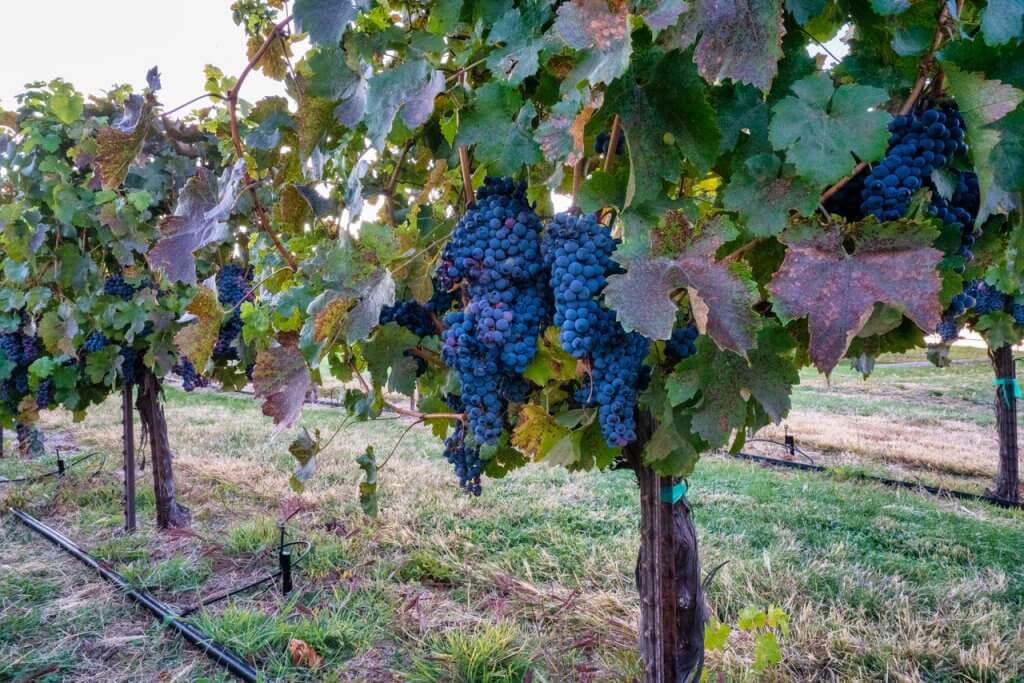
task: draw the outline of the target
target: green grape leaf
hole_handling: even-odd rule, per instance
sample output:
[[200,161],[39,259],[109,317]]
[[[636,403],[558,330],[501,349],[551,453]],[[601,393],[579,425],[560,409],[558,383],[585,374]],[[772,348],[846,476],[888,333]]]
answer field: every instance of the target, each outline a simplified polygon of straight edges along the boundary
[[738,617],[737,626],[743,631],[754,631],[763,628],[766,624],[767,620],[767,616],[764,610],[749,606],[741,609]]
[[142,150],[148,131],[154,120],[153,110],[154,106],[151,100],[138,95],[131,95],[126,103],[124,113],[109,126],[102,128],[97,134],[98,151],[94,163],[101,180],[102,190],[112,190],[119,188],[128,175],[131,165]]
[[838,180],[851,172],[856,162],[854,155],[860,160],[869,161],[880,159],[885,153],[889,136],[887,126],[891,115],[876,106],[888,99],[886,91],[874,87],[855,85],[844,85],[835,90],[829,75],[820,72],[795,82],[792,88],[794,94],[779,101],[772,109],[769,137],[774,149],[786,152],[788,161],[793,164],[799,174],[817,186],[822,186]]
[[357,9],[351,0],[296,0],[293,11],[297,32],[303,32],[308,33],[311,41],[315,44],[333,46],[339,43],[347,25],[357,17]]
[[689,439],[692,425],[691,417],[681,411],[670,411],[659,422],[658,426],[644,450],[644,462],[663,475],[685,477],[692,473],[699,459],[699,453]]
[[993,125],[999,132],[1000,140],[992,150],[991,163],[995,183],[1001,188],[1009,192],[1024,192],[1024,105],[1019,105],[1014,111]]
[[[983,74],[964,70],[952,62],[943,61],[943,68],[947,78],[949,93],[955,97],[965,124],[966,136],[977,173],[981,196],[976,225],[983,225],[989,215],[1007,210],[1009,199],[1004,188],[999,187],[994,183],[993,152],[1001,140],[1000,129],[994,125],[1016,109],[1024,100],[1024,91],[999,81],[986,79]],[[1014,137],[1019,140],[1019,130]]]
[[211,282],[199,287],[187,308],[187,312],[196,318],[177,332],[174,338],[175,343],[184,357],[188,358],[199,373],[203,373],[217,340],[225,312],[219,302],[215,285]]
[[1017,345],[1021,340],[1021,334],[1018,327],[1014,326],[1014,321],[1011,315],[1002,311],[998,311],[981,316],[974,326],[984,337],[989,349],[994,350],[1007,345]]
[[487,58],[487,67],[494,73],[504,78],[512,85],[517,85],[527,78],[535,74],[539,67],[539,54],[547,45],[548,39],[542,34],[542,30],[550,15],[550,9],[546,3],[526,4],[523,8],[513,8],[502,16],[491,28],[487,41],[489,45],[501,45]]
[[79,327],[73,313],[67,305],[61,305],[59,309],[47,311],[42,317],[39,324],[39,334],[48,352],[55,355],[62,353],[70,355],[74,353],[73,339],[78,333]]
[[[795,342],[779,326],[766,326],[759,335],[757,348],[750,351],[750,362],[730,351],[720,350],[705,337],[697,338],[697,355],[680,362],[666,381],[669,402],[676,407],[683,406],[693,416],[690,428],[713,448],[727,445],[731,433],[744,427],[748,412],[748,397],[755,399],[774,422],[778,423],[789,411],[791,404],[791,387],[799,382],[799,376],[790,356]],[[701,400],[691,408],[689,403],[699,395]]]
[[281,140],[282,130],[295,130],[296,126],[294,118],[286,111],[273,111],[264,118],[255,129],[251,130],[245,138],[245,146],[259,150],[270,150],[275,148],[279,145]]
[[312,380],[305,358],[298,346],[298,336],[293,333],[280,333],[278,337],[278,345],[258,352],[253,379],[255,399],[263,399],[262,413],[272,418],[276,426],[275,435],[295,424],[301,414],[303,405]]
[[784,261],[768,286],[776,313],[785,319],[807,318],[810,331],[810,357],[819,371],[829,374],[846,352],[852,340],[870,318],[877,302],[895,306],[927,332],[934,331],[941,318],[939,295],[942,283],[937,267],[944,255],[930,245],[937,235],[934,226],[907,219],[883,224],[870,220],[850,226],[830,224],[824,226],[809,220],[793,227],[781,236],[787,247]]
[[386,140],[391,131],[395,117],[400,115],[407,128],[414,129],[425,123],[434,110],[434,98],[444,90],[445,80],[443,73],[433,67],[425,60],[411,60],[373,76],[369,79],[366,100],[366,118],[367,132],[373,145],[379,150],[383,149]]
[[239,161],[225,172],[218,184],[206,168],[200,168],[189,180],[180,194],[174,215],[164,219],[160,226],[161,238],[146,256],[151,268],[163,271],[171,281],[192,284],[196,284],[196,267],[194,253],[205,246],[222,242],[231,236],[226,220],[232,212],[241,182],[246,172],[244,161]]
[[741,269],[730,263],[716,261],[715,254],[732,230],[725,218],[715,217],[707,222],[703,232],[675,259],[664,258],[642,259],[626,264],[626,273],[609,276],[604,295],[606,305],[616,311],[618,318],[627,331],[635,330],[652,339],[668,339],[675,324],[677,306],[670,296],[675,290],[686,288],[689,293],[691,306],[701,332],[710,335],[718,345],[744,355],[756,345],[755,334],[760,324],[751,307],[759,300],[756,288]]
[[354,343],[368,337],[379,321],[381,309],[386,306],[394,305],[395,299],[395,283],[390,270],[380,270],[365,286],[359,302],[350,310],[345,318],[345,339],[350,343]]
[[981,14],[981,29],[986,43],[993,46],[1005,45],[1012,40],[1024,38],[1024,0],[990,0]]
[[778,641],[774,632],[770,631],[766,631],[756,635],[754,642],[754,653],[755,657],[753,667],[754,671],[763,671],[772,666],[778,665],[781,661],[781,653]]
[[[379,327],[371,340],[362,345],[362,352],[375,386],[386,386],[390,369],[399,367],[405,361],[409,361],[415,370],[415,363],[405,355],[408,350],[417,346],[418,338],[415,334],[395,323],[389,323]],[[400,393],[411,395],[412,387],[406,386]]]
[[515,174],[523,166],[539,163],[543,158],[540,147],[533,138],[532,121],[536,114],[533,102],[522,104],[522,98],[516,90],[502,83],[492,82],[483,86],[478,90],[471,110],[463,116],[456,139],[458,145],[476,145],[476,158],[492,172],[498,174]]
[[554,27],[555,32],[572,49],[585,52],[583,57],[567,80],[567,84],[576,84],[585,80],[593,86],[610,83],[623,74],[628,68],[632,50],[629,26],[629,15],[626,3],[611,4],[603,0],[572,0],[559,6]]
[[724,650],[728,642],[729,635],[731,634],[731,628],[729,624],[717,621],[717,619],[711,619],[705,625],[705,649],[709,651],[719,651]]
[[57,118],[64,124],[69,125],[78,120],[83,115],[84,100],[83,96],[70,88],[64,90],[60,90],[54,93],[50,100],[50,106]]
[[891,16],[903,13],[911,7],[911,0],[870,0],[870,4],[875,13],[884,16]]
[[288,450],[297,462],[299,466],[289,479],[290,486],[296,493],[300,493],[304,490],[306,482],[313,476],[316,470],[316,456],[320,453],[319,431],[315,440],[304,427],[289,446]]
[[817,190],[805,181],[782,169],[782,163],[773,153],[751,157],[733,177],[724,192],[723,202],[726,209],[738,212],[743,219],[750,234],[757,237],[776,236],[786,227],[791,209],[806,217],[812,215],[818,206],[819,198]]
[[364,473],[364,478],[358,487],[360,504],[365,514],[371,517],[377,517],[379,510],[378,487],[378,463],[372,446],[367,446],[367,450],[356,458],[356,463]]

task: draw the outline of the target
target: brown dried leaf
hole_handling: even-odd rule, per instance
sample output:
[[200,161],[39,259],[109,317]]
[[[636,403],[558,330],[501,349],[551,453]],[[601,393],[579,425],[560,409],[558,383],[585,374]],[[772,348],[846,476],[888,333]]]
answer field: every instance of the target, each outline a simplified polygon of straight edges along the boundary
[[301,414],[304,401],[310,385],[310,375],[305,358],[298,346],[299,339],[296,333],[280,333],[277,338],[279,345],[262,351],[258,354],[253,379],[256,399],[264,399],[263,414],[272,418],[277,428],[276,433],[295,424]]
[[821,226],[809,221],[788,230],[782,238],[787,246],[785,260],[768,287],[777,313],[789,319],[807,317],[810,330],[810,357],[819,371],[828,374],[845,354],[852,340],[871,316],[876,303],[885,303],[896,307],[926,331],[934,331],[941,318],[940,292],[941,279],[936,267],[943,254],[930,246],[936,235],[935,229],[910,219],[880,224],[872,219],[843,229],[840,225]]
[[97,135],[98,152],[94,163],[104,190],[115,190],[122,184],[127,176],[132,163],[142,150],[148,130],[153,120],[153,103],[139,95],[133,95],[126,101],[124,114],[108,126],[100,130]]
[[316,315],[314,323],[314,340],[319,344],[341,340],[344,334],[343,325],[351,304],[350,300],[339,297],[325,305]]
[[315,649],[310,645],[303,641],[298,639],[291,639],[288,648],[294,666],[299,667],[303,667],[315,670],[320,668],[323,664],[323,657],[317,653]]

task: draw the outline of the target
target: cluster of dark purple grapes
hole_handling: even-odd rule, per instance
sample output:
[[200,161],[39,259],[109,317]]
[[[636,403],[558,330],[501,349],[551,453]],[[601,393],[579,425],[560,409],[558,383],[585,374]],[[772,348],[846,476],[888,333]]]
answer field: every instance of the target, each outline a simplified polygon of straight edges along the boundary
[[929,213],[940,220],[945,224],[957,228],[961,235],[961,243],[957,253],[963,260],[963,264],[957,266],[956,271],[962,273],[973,259],[972,249],[979,231],[974,227],[974,220],[978,213],[980,202],[980,191],[976,174],[971,172],[963,172],[958,175],[956,188],[950,200],[943,199],[937,192],[933,192]]
[[[444,456],[448,462],[452,465],[459,480],[460,487],[468,493],[477,496],[482,494],[481,477],[483,466],[479,446],[469,446],[466,442],[466,427],[463,422],[457,421],[454,430],[445,441]],[[449,394],[447,398],[449,409],[456,412],[461,412],[464,408],[463,402],[459,396]]]
[[206,387],[208,384],[208,380],[198,373],[190,361],[186,358],[181,358],[178,363],[173,367],[172,371],[182,378],[183,388],[186,392],[191,392],[196,388]]
[[563,347],[576,358],[590,357],[592,374],[576,394],[577,400],[586,405],[597,405],[599,421],[609,446],[623,446],[636,439],[635,408],[638,386],[649,344],[646,338],[636,333],[626,333],[612,312],[602,307],[597,298],[605,286],[607,275],[622,270],[610,257],[618,242],[611,237],[610,229],[591,215],[585,216],[564,213],[555,216],[545,232],[543,247],[545,261],[551,270],[549,282],[556,304],[554,317]]
[[427,306],[421,304],[414,300],[399,300],[393,305],[382,308],[378,323],[383,325],[393,322],[407,329],[419,337],[426,337],[437,333],[437,329],[430,311]]
[[[601,155],[605,155],[608,150],[610,142],[610,132],[606,131],[602,131],[596,137],[594,145],[594,153]],[[620,133],[617,141],[616,150],[616,155],[621,155],[625,153],[625,137]]]
[[216,276],[218,299],[221,305],[230,311],[228,318],[222,324],[213,351],[213,360],[224,362],[238,359],[238,353],[235,345],[244,325],[241,317],[240,304],[245,301],[251,301],[253,297],[252,288],[252,272],[234,264],[229,264],[221,269]]
[[[29,378],[29,367],[42,356],[44,350],[42,341],[38,336],[17,332],[0,334],[0,352],[14,367],[9,377],[0,384],[0,402],[4,403],[10,412],[16,412],[23,398],[31,393]],[[36,388],[34,398],[39,409],[49,408],[53,402],[53,381],[47,378],[40,381]]]
[[106,295],[117,297],[125,301],[131,300],[137,290],[134,286],[126,282],[123,275],[118,273],[108,277],[104,284],[103,292]]
[[550,285],[554,295],[555,305],[554,322],[560,329],[560,337],[563,348],[575,358],[582,358],[588,355],[599,341],[597,325],[600,307],[597,297],[606,284],[606,275],[619,269],[610,257],[618,242],[612,239],[609,228],[598,221],[594,215],[579,215],[567,212],[557,214],[547,227],[542,245],[546,265],[550,270]]
[[919,116],[912,114],[898,116],[888,125],[891,135],[886,158],[873,169],[864,184],[862,211],[884,221],[898,220],[904,216],[914,192],[929,182],[933,171],[948,165],[954,156],[965,151],[963,122],[958,112],[951,106],[929,108]]
[[699,336],[699,332],[696,326],[692,324],[687,326],[674,329],[671,338],[665,342],[665,352],[668,358],[671,362],[676,363],[697,354],[696,341]]
[[512,180],[489,177],[477,192],[477,198],[457,225],[443,254],[436,284],[448,291],[463,283],[468,295],[467,307],[444,315],[445,330],[442,335],[442,355],[446,364],[455,370],[460,379],[463,402],[472,434],[478,444],[494,444],[502,431],[503,387],[523,372],[533,356],[550,307],[543,283],[543,266],[540,250],[540,220],[526,199],[525,185]]

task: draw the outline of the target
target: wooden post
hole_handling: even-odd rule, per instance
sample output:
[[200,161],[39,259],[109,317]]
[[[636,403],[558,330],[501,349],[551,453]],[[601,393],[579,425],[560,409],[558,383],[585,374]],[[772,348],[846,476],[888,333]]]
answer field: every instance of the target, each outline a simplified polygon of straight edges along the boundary
[[136,507],[136,471],[134,433],[134,414],[132,402],[132,383],[125,381],[123,385],[122,394],[123,457],[124,475],[124,496],[125,530],[129,533],[135,532],[137,528]]
[[993,369],[997,380],[1009,380],[1009,383],[997,385],[994,398],[999,444],[999,456],[994,495],[1015,502],[1020,500],[1020,471],[1017,426],[1017,399],[1015,395],[1015,386],[1012,382],[1017,379],[1012,347],[1007,344],[990,353]]
[[148,434],[152,457],[152,469],[156,502],[157,524],[158,528],[184,528],[190,525],[190,514],[188,509],[177,504],[172,465],[172,452],[170,447],[166,420],[161,401],[161,388],[160,381],[148,368],[142,375],[136,402],[141,421]]
[[700,680],[704,659],[704,629],[707,616],[701,575],[696,531],[686,497],[671,503],[673,487],[679,481],[658,474],[643,463],[644,447],[654,433],[655,422],[649,414],[641,412],[638,417],[638,439],[626,449],[626,454],[635,471],[640,489],[641,521],[641,544],[636,567],[636,580],[641,606],[639,645],[644,667],[644,683],[687,683]]

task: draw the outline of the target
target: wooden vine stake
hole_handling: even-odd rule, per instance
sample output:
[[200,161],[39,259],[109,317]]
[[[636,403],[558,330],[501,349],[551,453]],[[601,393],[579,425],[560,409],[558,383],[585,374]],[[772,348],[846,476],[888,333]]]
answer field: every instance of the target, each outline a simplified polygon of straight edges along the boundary
[[1020,475],[1017,421],[1016,373],[1012,346],[1005,345],[989,353],[997,383],[994,396],[999,445],[999,456],[995,489],[992,493],[997,497],[1016,502],[1020,500]]
[[[644,669],[644,683],[687,683],[700,680],[704,661],[704,631],[707,615],[700,565],[697,535],[691,509],[678,479],[660,475],[644,462],[644,453],[657,428],[656,419],[647,410],[637,410],[637,439],[625,448],[624,454],[635,474],[640,491],[640,543],[635,578],[640,601],[639,647]],[[604,172],[611,171],[621,130],[620,119],[615,115],[604,165]]]
[[132,404],[132,383],[124,381],[122,392],[123,461],[124,475],[124,499],[125,529],[129,534],[137,530],[136,505],[136,470],[134,436],[134,412]]

